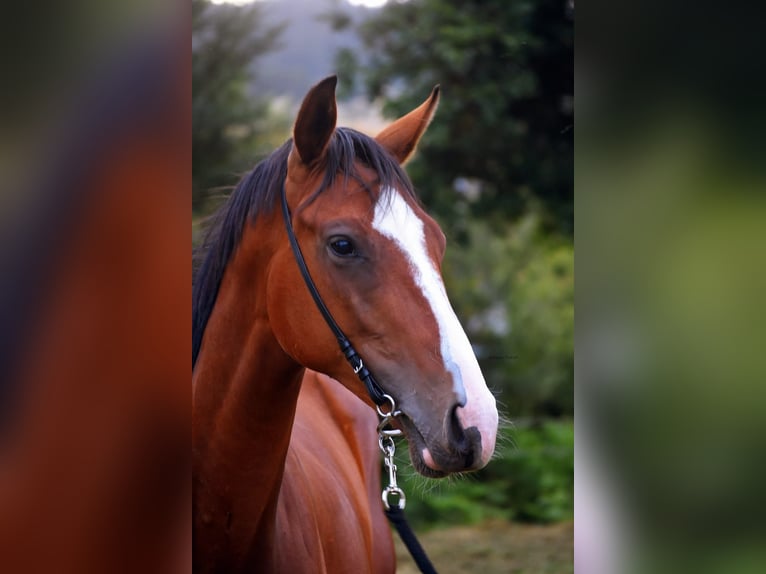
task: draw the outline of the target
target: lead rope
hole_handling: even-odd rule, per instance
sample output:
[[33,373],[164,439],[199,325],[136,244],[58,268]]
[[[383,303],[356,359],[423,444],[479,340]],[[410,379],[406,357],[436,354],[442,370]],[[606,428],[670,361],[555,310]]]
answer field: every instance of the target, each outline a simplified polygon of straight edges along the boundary
[[[376,407],[381,420],[377,428],[378,432],[378,443],[383,456],[385,466],[388,470],[388,485],[383,488],[381,496],[386,516],[396,529],[419,569],[424,574],[438,574],[408,523],[404,514],[406,499],[404,491],[398,486],[396,474],[397,467],[394,461],[395,449],[395,443],[393,437],[402,435],[402,431],[391,427],[392,420],[402,413],[396,407],[394,400],[391,396],[386,394],[384,397],[391,407],[387,413],[382,410],[381,406]],[[394,502],[389,500],[390,495],[394,495],[399,499]]]
[[[394,462],[395,444],[392,437],[401,435],[402,431],[391,427],[391,421],[402,413],[396,407],[394,399],[383,391],[348,339],[335,321],[322,299],[311,277],[293,230],[284,182],[281,197],[282,211],[288,237],[295,259],[305,283],[321,314],[338,341],[341,350],[355,373],[363,383],[374,403],[381,420],[378,426],[379,446],[384,456],[384,464],[388,468],[389,485],[383,489],[382,498],[386,516],[396,529],[405,545],[423,574],[437,574],[426,554],[406,520],[403,512],[406,501],[405,493],[396,483],[396,466]],[[395,504],[391,504],[388,499],[390,495],[395,495],[399,498]],[[386,414],[381,407],[388,402],[390,409]]]

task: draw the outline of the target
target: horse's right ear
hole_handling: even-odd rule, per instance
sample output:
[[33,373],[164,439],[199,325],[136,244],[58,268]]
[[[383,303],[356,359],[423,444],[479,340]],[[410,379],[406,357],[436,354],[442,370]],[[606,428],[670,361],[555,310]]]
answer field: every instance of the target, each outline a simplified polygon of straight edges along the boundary
[[337,82],[337,76],[333,75],[323,80],[310,89],[303,101],[294,126],[293,135],[294,144],[290,156],[290,166],[300,164],[306,167],[310,167],[317,163],[321,158],[336,127],[337,113],[335,90]]
[[437,108],[440,96],[440,86],[436,85],[433,89],[429,98],[413,111],[395,121],[374,138],[397,159],[400,164],[404,164],[412,155],[419,141],[432,119]]

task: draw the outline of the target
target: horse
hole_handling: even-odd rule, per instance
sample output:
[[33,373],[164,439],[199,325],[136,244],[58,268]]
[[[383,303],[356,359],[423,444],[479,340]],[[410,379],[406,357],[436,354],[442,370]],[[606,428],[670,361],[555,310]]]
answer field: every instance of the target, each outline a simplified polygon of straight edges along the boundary
[[[330,76],[308,90],[297,115],[291,138],[243,177],[217,215],[199,252],[193,287],[193,505],[193,563],[195,572],[272,572],[391,573],[396,568],[391,535],[382,510],[374,402],[349,365],[305,283],[290,244],[287,228],[291,226],[321,299],[400,412],[395,424],[406,434],[413,468],[430,478],[483,468],[494,452],[498,421],[495,398],[487,387],[471,345],[448,300],[440,270],[447,240],[435,220],[424,211],[402,166],[410,158],[436,111],[440,93],[438,85],[421,105],[389,125],[374,138],[349,128],[337,127],[336,76]],[[284,194],[285,212],[277,207]]]

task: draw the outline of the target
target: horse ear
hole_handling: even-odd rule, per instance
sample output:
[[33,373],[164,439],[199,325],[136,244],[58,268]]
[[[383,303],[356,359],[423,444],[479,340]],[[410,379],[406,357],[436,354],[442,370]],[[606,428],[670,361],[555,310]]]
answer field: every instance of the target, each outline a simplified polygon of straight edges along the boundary
[[376,140],[386,149],[402,164],[408,160],[414,151],[421,137],[432,120],[440,98],[440,86],[436,85],[433,89],[431,94],[427,100],[417,108],[391,124],[376,136]]
[[337,110],[335,96],[335,89],[337,82],[337,76],[333,75],[323,80],[310,89],[303,101],[294,126],[293,135],[294,146],[291,155],[296,152],[301,163],[306,166],[310,166],[320,159],[335,129],[337,117]]

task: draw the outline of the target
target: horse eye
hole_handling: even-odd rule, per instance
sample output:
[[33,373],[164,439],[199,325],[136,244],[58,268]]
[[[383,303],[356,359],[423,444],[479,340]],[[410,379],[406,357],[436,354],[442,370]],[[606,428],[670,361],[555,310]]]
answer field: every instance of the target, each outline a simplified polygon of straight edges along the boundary
[[330,247],[336,255],[343,257],[347,257],[355,255],[356,251],[354,245],[349,238],[342,237],[333,239],[330,243]]

